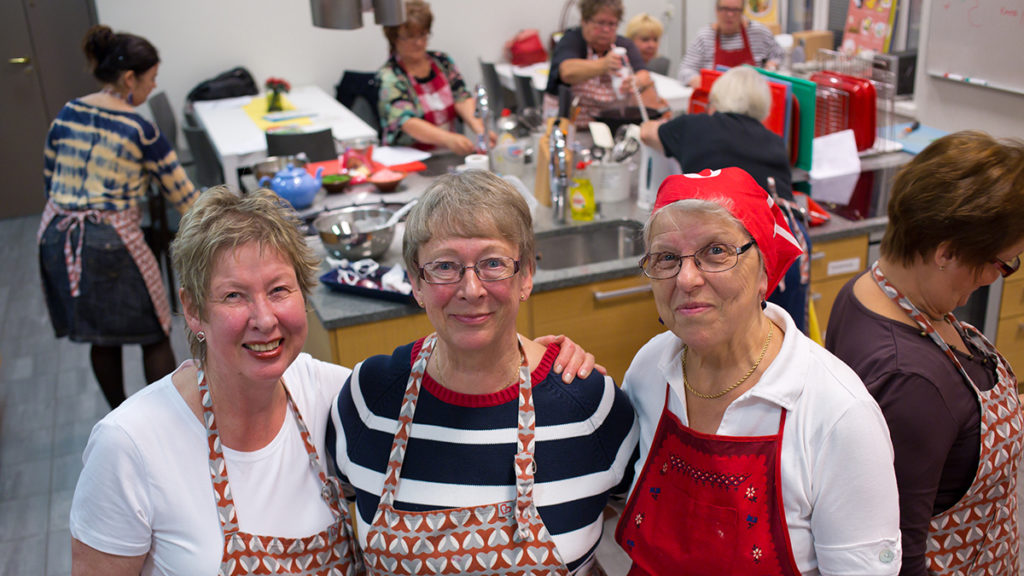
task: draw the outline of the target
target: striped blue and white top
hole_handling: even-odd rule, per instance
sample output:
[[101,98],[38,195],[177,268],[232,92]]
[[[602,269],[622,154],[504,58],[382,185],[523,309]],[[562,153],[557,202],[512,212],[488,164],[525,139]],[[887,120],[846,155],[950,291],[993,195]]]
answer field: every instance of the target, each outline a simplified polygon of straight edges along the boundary
[[66,104],[51,124],[44,150],[44,177],[47,195],[64,210],[84,210],[91,209],[121,211],[136,206],[145,195],[152,178],[156,178],[171,204],[181,212],[185,211],[199,195],[179,163],[176,153],[154,125],[138,114],[93,106],[76,99]]
[[[699,30],[696,38],[685,53],[678,72],[677,77],[685,86],[691,78],[697,75],[702,68],[711,69],[714,61],[716,32],[711,25],[706,25]],[[757,66],[763,66],[768,61],[781,62],[785,54],[783,50],[777,43],[771,31],[759,22],[751,21],[746,30],[752,55]],[[737,50],[743,48],[743,38],[740,32],[728,35],[721,35],[721,46],[723,50]]]
[[[540,514],[562,558],[571,570],[587,563],[597,546],[603,530],[602,512],[610,496],[625,496],[632,481],[639,431],[630,402],[610,378],[597,373],[566,386],[550,369],[559,349],[553,344],[532,374],[536,419],[536,470],[534,496]],[[419,396],[395,504],[398,509],[420,511],[486,505],[515,499],[514,459],[517,449],[518,385],[487,395],[463,395],[447,390],[426,374]],[[401,403],[421,340],[396,349],[392,356],[375,356],[357,365],[333,407],[325,445],[340,477],[354,487],[359,537],[364,539],[378,506]]]

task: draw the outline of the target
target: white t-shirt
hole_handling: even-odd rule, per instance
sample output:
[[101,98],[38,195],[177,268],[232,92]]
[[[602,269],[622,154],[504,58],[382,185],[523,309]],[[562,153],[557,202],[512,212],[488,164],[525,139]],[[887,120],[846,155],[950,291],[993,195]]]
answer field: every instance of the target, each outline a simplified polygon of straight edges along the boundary
[[[72,537],[102,552],[124,556],[147,555],[142,575],[216,574],[222,558],[223,541],[208,464],[209,451],[205,429],[177,391],[169,375],[137,393],[95,425],[83,455],[84,466],[75,491],[69,520]],[[278,433],[267,446],[249,453],[223,448],[240,530],[251,533],[291,538],[311,536],[334,522],[332,513],[320,495],[320,483],[311,466],[291,409]],[[286,371],[283,378],[318,450],[321,466],[325,466],[324,438],[331,404],[351,370],[315,360],[302,353]]]
[[[800,332],[784,309],[769,303],[765,313],[786,333],[780,352],[755,385],[731,403],[725,412],[716,434],[727,436],[751,436],[774,435],[778,431],[780,408],[788,409],[782,440],[781,471],[783,505],[796,564],[803,575],[832,574],[897,575],[901,564],[898,497],[889,432],[880,410],[856,374],[846,365]],[[639,351],[625,374],[623,388],[633,403],[641,425],[640,454],[635,477],[639,478],[665,404],[667,382],[670,388],[669,409],[685,426],[688,422],[681,366],[682,342],[670,331],[654,337]]]

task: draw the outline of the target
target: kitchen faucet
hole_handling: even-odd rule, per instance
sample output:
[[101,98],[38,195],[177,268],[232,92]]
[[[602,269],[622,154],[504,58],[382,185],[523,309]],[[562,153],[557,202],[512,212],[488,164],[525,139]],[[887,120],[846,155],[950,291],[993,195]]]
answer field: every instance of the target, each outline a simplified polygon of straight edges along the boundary
[[568,168],[566,136],[556,123],[552,128],[549,143],[549,151],[550,163],[549,170],[551,201],[554,218],[557,223],[566,223],[568,210]]
[[475,91],[475,105],[474,116],[481,119],[484,129],[482,134],[478,135],[476,146],[478,153],[489,154],[490,149],[489,136],[492,126],[493,120],[490,113],[489,98],[485,87],[481,84],[477,84]]

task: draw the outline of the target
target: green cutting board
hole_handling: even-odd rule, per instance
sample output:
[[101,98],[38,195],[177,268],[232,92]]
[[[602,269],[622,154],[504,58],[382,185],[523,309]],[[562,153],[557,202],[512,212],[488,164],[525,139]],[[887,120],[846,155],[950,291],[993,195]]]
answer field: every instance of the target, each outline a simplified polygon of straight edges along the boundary
[[759,72],[767,76],[791,83],[793,94],[799,103],[800,116],[799,121],[799,135],[798,142],[799,146],[797,158],[796,167],[807,171],[811,171],[813,141],[815,132],[816,84],[811,81],[757,68]]

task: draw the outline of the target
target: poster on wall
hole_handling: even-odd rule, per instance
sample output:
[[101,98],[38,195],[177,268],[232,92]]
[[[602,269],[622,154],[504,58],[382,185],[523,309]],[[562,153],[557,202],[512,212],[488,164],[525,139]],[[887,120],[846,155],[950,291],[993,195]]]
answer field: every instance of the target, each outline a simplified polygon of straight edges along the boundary
[[779,30],[779,15],[777,5],[777,0],[747,0],[746,6],[745,15],[749,20],[758,22],[766,26],[776,34]]
[[893,0],[851,0],[846,21],[841,49],[848,53],[857,53],[867,50],[879,53],[888,53],[896,11]]

